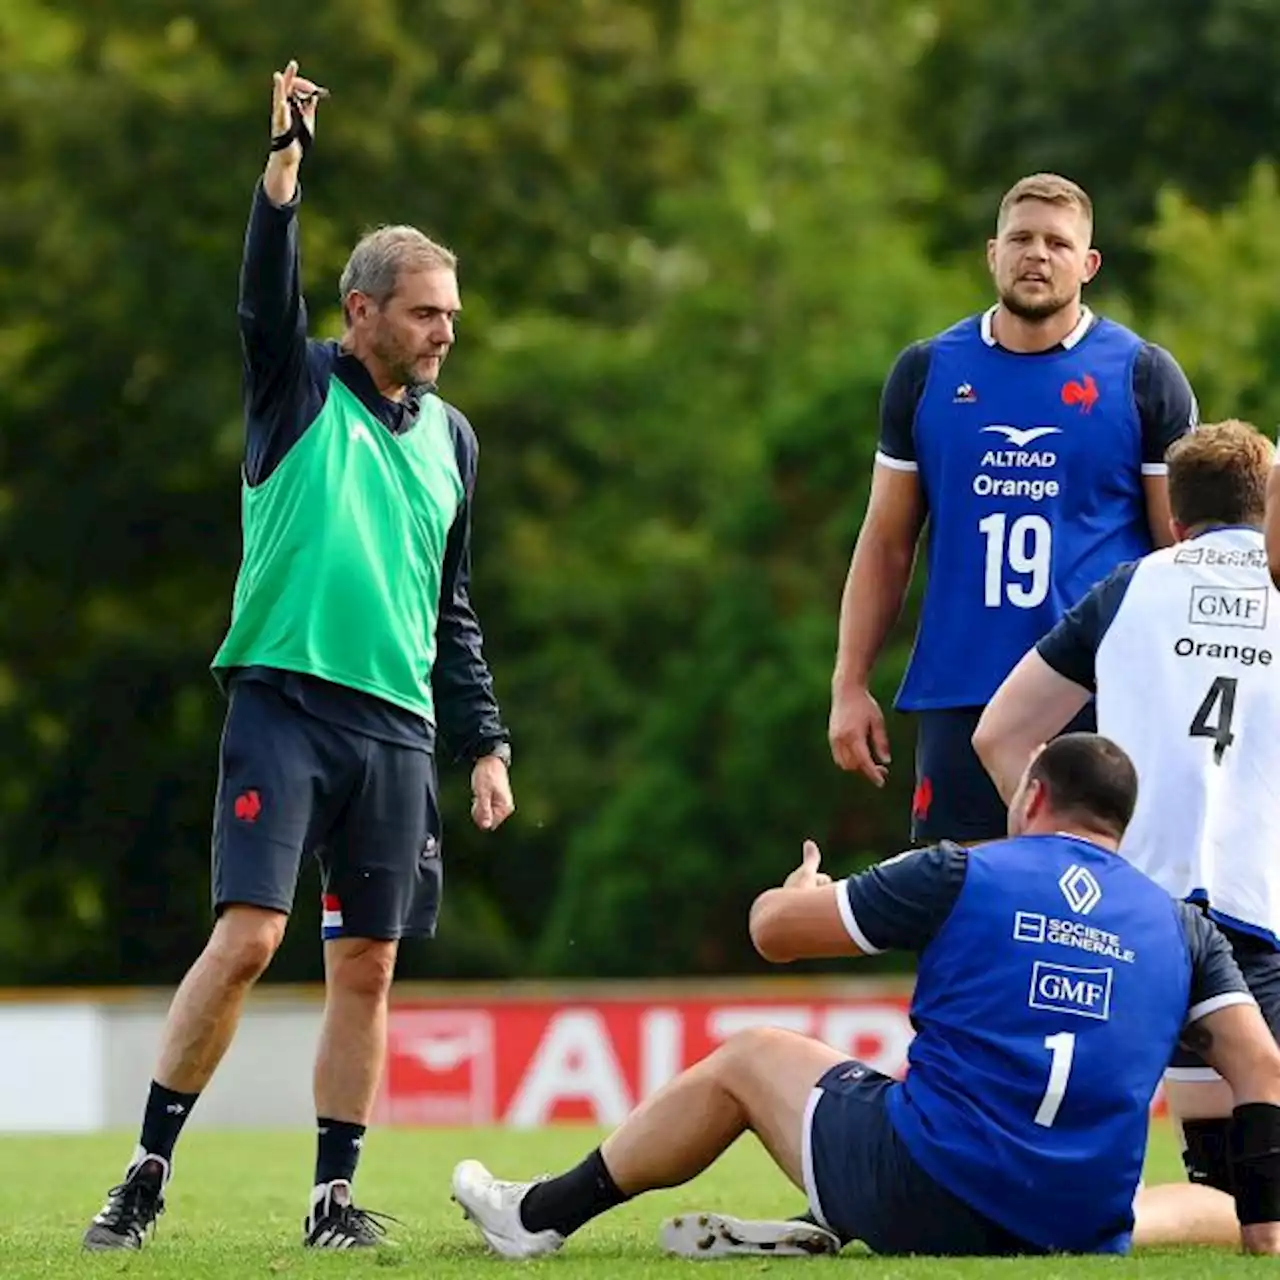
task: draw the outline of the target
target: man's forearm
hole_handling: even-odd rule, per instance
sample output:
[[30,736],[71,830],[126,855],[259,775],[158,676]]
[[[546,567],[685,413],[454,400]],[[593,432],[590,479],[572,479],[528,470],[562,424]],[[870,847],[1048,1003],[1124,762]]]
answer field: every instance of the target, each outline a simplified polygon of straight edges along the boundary
[[1009,805],[1033,752],[1043,739],[1033,742],[1029,740],[1003,739],[990,743],[976,737],[973,743],[975,751],[1004,804]]
[[997,790],[1003,803],[1008,805],[1017,789],[1018,784],[1035,749],[1060,730],[1068,721],[1046,722],[1036,715],[1037,706],[1025,696],[1010,697],[1002,687],[984,710],[972,738],[974,751]]
[[981,715],[972,738],[972,746],[1004,802],[1008,805],[1035,750],[1058,735],[1087,704],[1091,691],[1059,673],[1033,648],[1021,659],[994,694]]
[[277,207],[264,176],[260,190],[255,190],[243,251],[237,308],[251,390],[274,387],[279,381],[279,371],[289,359],[300,359],[306,339],[306,322],[299,271],[298,228],[294,206]]
[[835,689],[865,686],[889,631],[900,616],[912,575],[916,551],[914,543],[906,545],[864,528],[855,547],[841,600],[838,651],[833,683]]
[[[298,349],[299,340],[305,338],[297,245],[297,227],[294,213],[304,146],[297,139],[290,145],[270,151],[255,198],[245,244],[240,283],[239,316],[248,351],[251,373],[271,377],[282,356]],[[273,140],[297,130],[307,115],[298,116],[297,93],[318,91],[312,83],[297,77],[297,64],[292,61],[283,73],[274,74],[270,135]],[[314,130],[314,104],[308,130]]]
[[278,207],[282,207],[292,202],[297,193],[299,174],[299,166],[296,160],[287,157],[284,152],[273,152],[269,157],[263,177],[264,190],[272,203]]
[[492,676],[482,652],[482,638],[478,622],[470,612],[460,616],[442,618],[438,634],[438,655],[432,681],[438,721],[442,734],[454,754],[459,757],[474,756],[501,742],[508,742],[510,735],[502,720],[494,690]]

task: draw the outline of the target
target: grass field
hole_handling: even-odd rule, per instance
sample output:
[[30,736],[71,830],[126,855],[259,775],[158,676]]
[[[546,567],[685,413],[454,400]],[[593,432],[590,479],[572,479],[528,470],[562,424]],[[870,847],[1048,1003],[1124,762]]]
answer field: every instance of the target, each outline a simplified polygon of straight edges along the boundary
[[[687,1274],[725,1278],[800,1269],[815,1279],[853,1268],[861,1280],[970,1280],[990,1276],[1027,1278],[1116,1276],[1204,1278],[1274,1274],[1275,1262],[1207,1250],[1142,1252],[1129,1259],[1022,1260],[1009,1262],[881,1261],[851,1248],[838,1259],[738,1259],[698,1263],[666,1258],[656,1248],[656,1227],[663,1217],[683,1209],[714,1208],[772,1217],[794,1211],[801,1203],[750,1138],[743,1140],[720,1165],[683,1190],[649,1196],[589,1225],[557,1255],[531,1263],[506,1263],[489,1255],[449,1199],[449,1174],[458,1158],[480,1157],[500,1176],[522,1177],[558,1170],[579,1158],[596,1136],[592,1131],[570,1127],[539,1132],[398,1130],[373,1133],[360,1173],[361,1202],[400,1217],[399,1248],[363,1254],[304,1252],[297,1242],[313,1152],[311,1136],[298,1133],[190,1133],[184,1138],[160,1231],[141,1254],[83,1254],[79,1236],[127,1157],[132,1137],[0,1139],[0,1278],[119,1277],[195,1280],[220,1278],[396,1275],[448,1280],[458,1277],[496,1277],[506,1269],[571,1279],[599,1276],[629,1280]],[[1180,1166],[1164,1125],[1159,1124],[1154,1138],[1148,1177],[1159,1182],[1180,1177]]]

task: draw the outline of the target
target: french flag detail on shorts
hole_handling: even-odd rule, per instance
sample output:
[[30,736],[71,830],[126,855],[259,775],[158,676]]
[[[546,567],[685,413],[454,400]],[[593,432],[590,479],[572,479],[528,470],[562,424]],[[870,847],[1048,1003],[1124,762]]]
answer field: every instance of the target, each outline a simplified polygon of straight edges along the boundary
[[339,897],[329,894],[322,894],[322,938],[327,941],[343,936],[343,919]]

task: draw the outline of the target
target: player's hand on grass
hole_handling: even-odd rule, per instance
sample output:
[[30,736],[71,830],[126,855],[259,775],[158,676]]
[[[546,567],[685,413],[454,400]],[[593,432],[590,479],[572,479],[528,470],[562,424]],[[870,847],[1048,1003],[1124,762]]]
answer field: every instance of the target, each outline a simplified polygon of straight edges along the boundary
[[813,840],[805,840],[803,847],[801,864],[787,876],[783,884],[784,888],[810,889],[832,884],[832,878],[827,874],[819,870],[821,855],[820,849]]
[[884,785],[890,761],[890,748],[883,715],[875,699],[865,687],[850,687],[838,691],[833,696],[828,733],[833,759],[844,770],[861,773],[879,788]]
[[[273,87],[271,133],[273,139],[286,135],[294,128],[294,111],[300,112],[302,125],[313,139],[315,132],[318,101],[329,94],[327,90],[299,74],[297,60],[291,60],[283,71],[273,73]],[[289,145],[272,154],[279,157],[280,163],[296,168],[301,162],[304,152],[303,142],[295,138]]]
[[482,830],[495,830],[516,810],[506,763],[499,756],[484,756],[474,764],[471,776],[472,801],[471,812],[476,826]]

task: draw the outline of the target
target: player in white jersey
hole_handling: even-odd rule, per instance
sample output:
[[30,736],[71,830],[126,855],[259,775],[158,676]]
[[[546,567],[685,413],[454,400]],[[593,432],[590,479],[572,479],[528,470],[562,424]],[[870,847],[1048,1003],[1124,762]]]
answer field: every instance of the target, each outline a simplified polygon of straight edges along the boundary
[[[1173,445],[1167,455],[1174,544],[1121,568],[1097,585],[1014,669],[987,706],[974,735],[975,750],[1006,800],[1035,748],[1058,732],[1096,692],[1098,730],[1120,744],[1133,759],[1139,776],[1138,804],[1120,851],[1171,894],[1199,905],[1227,937],[1271,1028],[1280,1037],[1280,623],[1280,604],[1269,571],[1263,531],[1265,498],[1275,450],[1251,425],[1233,420],[1201,428]],[[1183,1134],[1184,1159],[1191,1181],[1229,1191],[1230,1098],[1217,1074],[1194,1055],[1180,1049],[1165,1076],[1169,1106]],[[1182,1238],[1198,1234],[1188,1225]]]

